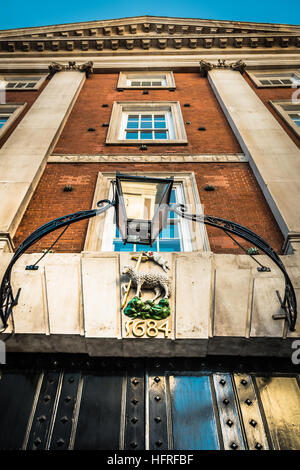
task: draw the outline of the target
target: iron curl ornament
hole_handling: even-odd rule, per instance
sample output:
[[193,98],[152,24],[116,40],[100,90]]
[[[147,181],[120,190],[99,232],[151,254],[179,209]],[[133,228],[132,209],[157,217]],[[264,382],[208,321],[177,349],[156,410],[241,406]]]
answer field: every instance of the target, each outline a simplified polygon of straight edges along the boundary
[[[277,292],[278,296],[283,313],[273,315],[273,319],[286,319],[290,330],[294,332],[297,316],[297,303],[294,288],[285,267],[280,258],[271,246],[261,237],[249,229],[232,221],[217,217],[206,215],[189,214],[186,210],[186,206],[182,204],[168,204],[168,210],[174,212],[179,216],[188,220],[209,225],[222,230],[231,238],[253,259],[259,264],[258,270],[262,272],[269,271],[271,269],[263,265],[250,253],[233,238],[234,235],[239,237],[249,242],[267,255],[278,267],[284,275],[285,283],[285,290],[283,299],[282,300],[278,291]],[[8,320],[12,312],[14,306],[17,305],[21,289],[19,288],[16,295],[14,296],[11,284],[11,274],[13,266],[23,253],[31,246],[39,240],[50,233],[60,228],[64,228],[56,240],[41,258],[33,265],[27,266],[26,269],[32,270],[37,269],[37,263],[43,258],[71,224],[100,215],[112,207],[116,208],[117,202],[105,199],[97,202],[97,208],[89,210],[76,212],[53,220],[41,226],[31,234],[19,245],[5,271],[0,288],[0,318],[2,322],[2,332],[8,327]]]
[[293,285],[282,261],[273,248],[260,236],[246,227],[232,221],[208,215],[202,215],[190,214],[186,212],[186,206],[183,204],[174,204],[169,206],[169,210],[174,212],[181,217],[191,221],[202,223],[222,230],[240,246],[252,259],[259,264],[258,271],[263,272],[271,271],[269,270],[271,269],[263,265],[250,253],[234,239],[232,235],[234,235],[244,239],[252,244],[267,255],[278,267],[284,275],[285,283],[285,290],[283,300],[277,290],[276,292],[282,309],[282,313],[273,315],[274,320],[284,319],[287,321],[290,331],[294,331],[297,318],[297,301]]
[[[98,201],[97,205],[97,209],[84,210],[57,218],[41,226],[27,237],[19,246],[16,250],[10,262],[7,267],[1,282],[0,291],[0,318],[2,322],[2,332],[8,327],[8,319],[12,312],[13,307],[17,304],[21,289],[19,288],[15,297],[13,294],[11,283],[11,274],[13,266],[20,257],[25,251],[39,240],[50,233],[61,228],[67,229],[69,225],[101,214],[116,204],[105,198],[105,200]],[[34,265],[28,266],[25,268],[31,270],[37,269],[38,260]],[[61,237],[65,230],[60,235],[55,242]],[[47,251],[48,253],[53,244]]]

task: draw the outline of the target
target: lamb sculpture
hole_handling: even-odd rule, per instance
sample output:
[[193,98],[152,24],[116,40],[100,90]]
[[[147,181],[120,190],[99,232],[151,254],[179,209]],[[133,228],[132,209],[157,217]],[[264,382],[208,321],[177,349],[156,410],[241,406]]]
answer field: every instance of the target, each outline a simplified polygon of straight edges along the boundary
[[154,290],[156,296],[151,300],[154,301],[162,295],[162,289],[164,290],[165,294],[164,298],[168,298],[171,293],[171,283],[169,277],[162,273],[154,272],[144,272],[138,271],[132,266],[125,265],[122,270],[122,274],[127,274],[131,280],[132,284],[136,287],[136,296],[139,297],[141,296],[141,291],[142,287]]

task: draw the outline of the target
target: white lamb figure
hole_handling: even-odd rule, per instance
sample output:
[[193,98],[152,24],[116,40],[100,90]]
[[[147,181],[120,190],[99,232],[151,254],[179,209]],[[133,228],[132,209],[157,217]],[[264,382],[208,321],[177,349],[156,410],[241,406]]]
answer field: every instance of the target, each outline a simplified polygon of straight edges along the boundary
[[169,277],[164,274],[156,272],[147,272],[137,271],[134,267],[126,265],[122,269],[122,274],[127,274],[131,280],[133,285],[136,286],[136,296],[140,298],[142,287],[149,289],[153,289],[155,293],[155,296],[152,300],[154,301],[162,295],[162,289],[165,293],[164,298],[168,298],[171,293],[171,283]]

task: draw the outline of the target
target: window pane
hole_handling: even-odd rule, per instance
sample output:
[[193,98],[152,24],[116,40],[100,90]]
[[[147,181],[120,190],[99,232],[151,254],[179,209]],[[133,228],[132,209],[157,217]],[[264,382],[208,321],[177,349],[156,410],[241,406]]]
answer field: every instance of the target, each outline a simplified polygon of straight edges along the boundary
[[285,84],[292,84],[292,80],[288,79],[282,79],[282,83]]
[[150,128],[151,130],[152,126],[152,121],[142,121],[141,123],[141,127],[142,129],[145,128],[149,129]]
[[165,121],[155,121],[154,124],[154,128],[160,128],[158,129],[165,128],[166,128],[166,124]]
[[126,138],[127,140],[138,139],[138,132],[126,132]]
[[155,115],[154,118],[155,121],[161,121],[163,120],[164,122],[165,118],[165,115]]
[[123,245],[125,244],[121,241],[119,241],[115,240],[113,243],[114,247],[114,251],[134,251],[134,246],[133,244],[129,244]]
[[167,241],[161,240],[160,243],[160,250],[161,252],[165,252],[172,251],[177,252],[181,251],[180,240],[165,240]]
[[[174,189],[173,188],[171,192],[170,203],[174,203],[178,202],[176,200],[176,190]],[[172,218],[173,219],[178,217],[178,216],[175,212],[171,211],[170,213],[169,211],[169,215],[168,218]]]
[[16,88],[24,88],[25,86],[25,84],[23,83],[17,83]]
[[140,135],[141,140],[146,139],[148,140],[153,138],[152,133],[153,132],[143,131],[142,131],[141,130]]
[[159,236],[160,239],[164,239],[162,238],[168,239],[166,238],[170,239],[179,238],[179,231],[178,226],[177,224],[169,223],[161,232]]
[[142,115],[141,118],[142,121],[152,121],[152,115]]
[[152,86],[161,86],[162,85],[161,81],[153,81],[152,84]]
[[0,128],[3,127],[3,126],[6,122],[8,118],[0,118]]
[[260,80],[261,84],[264,85],[268,85],[272,83],[268,80]]
[[31,82],[26,84],[26,88],[33,88],[35,85],[35,83]]
[[151,82],[149,81],[142,81],[142,86],[151,86]]
[[157,132],[156,130],[155,135],[155,139],[167,139],[167,132],[165,131]]
[[281,81],[279,80],[274,79],[270,81],[273,83],[271,84],[281,84]]
[[150,250],[157,251],[157,242],[154,242],[152,247],[152,249],[150,245],[140,245],[136,244],[135,249],[135,251],[139,252],[142,251],[148,251]]
[[138,128],[138,121],[128,121],[127,126],[128,129]]
[[128,121],[133,121],[131,120],[138,121],[139,117],[138,115],[129,115],[128,117]]
[[131,81],[131,86],[140,86],[140,81]]
[[6,88],[14,88],[15,87],[15,83],[9,82],[10,83],[6,83]]

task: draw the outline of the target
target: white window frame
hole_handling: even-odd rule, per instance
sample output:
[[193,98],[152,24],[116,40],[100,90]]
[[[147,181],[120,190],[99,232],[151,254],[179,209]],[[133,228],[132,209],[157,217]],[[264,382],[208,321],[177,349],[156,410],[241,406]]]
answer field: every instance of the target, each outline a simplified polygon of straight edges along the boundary
[[[7,91],[31,91],[38,90],[47,78],[47,75],[41,75],[33,74],[27,75],[7,74],[3,74],[5,75],[0,75],[0,81],[5,83],[11,83],[13,82],[17,85],[13,88],[8,88],[6,84],[5,89]],[[18,83],[30,83],[33,82],[36,84],[32,87],[28,87],[30,88],[23,87],[19,88],[17,86]]]
[[270,100],[269,102],[275,110],[286,123],[294,132],[299,138],[300,136],[300,128],[298,127],[290,116],[290,114],[293,114],[300,113],[300,104],[294,103],[290,100]]
[[[282,87],[288,88],[300,86],[300,70],[258,70],[256,71],[247,71],[248,76],[249,76],[256,86],[258,88],[284,88]],[[295,82],[288,84],[281,83],[277,84],[269,83],[271,84],[262,84],[261,81],[264,80],[283,80],[289,78],[294,78]]]
[[[117,87],[118,90],[127,89],[176,89],[175,83],[174,76],[172,71],[137,71],[135,72],[120,72]],[[141,85],[132,84],[133,81],[147,81],[154,82],[160,80],[163,82],[161,85],[152,84],[145,85],[141,84]]]
[[[85,242],[84,251],[91,252],[118,252],[113,250],[113,242],[115,238],[116,229],[114,218],[114,210],[110,209],[105,213],[89,220],[88,228]],[[201,205],[195,176],[193,172],[177,172],[172,175],[174,178],[174,185],[177,191],[178,198],[178,202],[185,202],[188,206],[188,210],[193,213],[204,214]],[[205,225],[197,222],[192,222],[185,219],[180,219],[180,224],[182,235],[182,251],[210,251],[210,247],[206,230]],[[97,200],[108,199],[112,200],[113,196],[113,191],[112,180],[115,179],[115,173],[109,172],[99,173],[94,195],[93,207],[96,207]],[[171,176],[171,174],[166,172],[130,172],[130,174],[165,178]]]
[[[114,102],[109,125],[106,141],[107,144],[112,144],[117,145],[124,144],[128,145],[146,143],[144,144],[154,145],[187,144],[187,137],[179,101],[133,101],[121,102],[117,102]],[[168,114],[168,120],[171,131],[170,139],[129,139],[125,139],[124,128],[128,114]]]
[[11,126],[22,112],[24,108],[25,108],[27,103],[7,103],[5,104],[0,104],[0,115],[7,115],[9,116],[7,120],[4,125],[0,128],[0,138],[4,135]]

